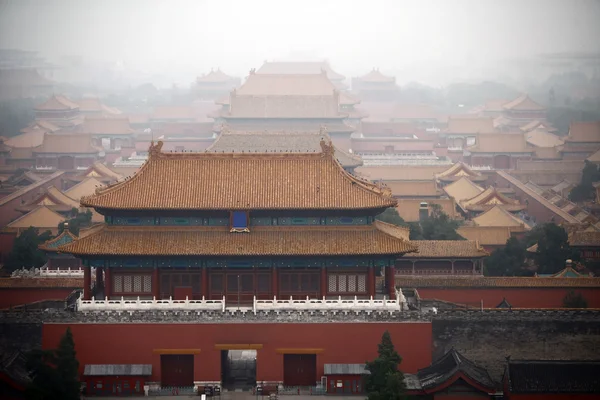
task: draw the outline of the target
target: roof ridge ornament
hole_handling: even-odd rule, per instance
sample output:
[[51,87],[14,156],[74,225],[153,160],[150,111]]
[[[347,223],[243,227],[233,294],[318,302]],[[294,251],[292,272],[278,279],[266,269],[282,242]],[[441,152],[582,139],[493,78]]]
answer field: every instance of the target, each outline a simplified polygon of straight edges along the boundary
[[161,151],[163,144],[163,142],[159,140],[156,144],[155,146],[154,141],[152,141],[149,149],[149,153],[150,157],[153,157],[158,155]]
[[333,143],[329,140],[322,138],[320,142],[320,144],[322,151],[323,156],[328,156],[333,157],[334,153],[334,148]]
[[392,191],[387,185],[385,186],[384,186],[382,190],[382,194],[386,197],[392,197]]

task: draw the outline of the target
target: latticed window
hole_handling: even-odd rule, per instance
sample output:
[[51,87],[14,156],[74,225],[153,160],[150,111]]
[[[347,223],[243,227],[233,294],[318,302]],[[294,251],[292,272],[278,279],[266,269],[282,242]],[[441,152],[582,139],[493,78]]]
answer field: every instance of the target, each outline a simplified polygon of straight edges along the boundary
[[134,292],[133,288],[132,287],[132,282],[133,280],[131,275],[124,275],[123,278],[123,292]]
[[149,274],[114,274],[112,278],[113,284],[113,293],[118,294],[131,294],[152,293],[152,276]]
[[366,292],[367,290],[366,279],[366,275],[358,275],[357,278],[358,278],[357,285],[357,291],[360,292]]
[[133,277],[133,292],[140,293],[138,292],[142,292],[142,276],[136,275],[134,276]]
[[114,275],[113,278],[113,292],[116,293],[122,293],[123,291],[123,276],[121,275]]
[[343,273],[339,274],[328,274],[328,293],[352,294],[361,293],[366,293],[367,289],[366,280],[366,274],[352,274]]
[[152,277],[149,275],[144,275],[143,278],[143,292],[148,293],[150,293],[152,290]]
[[337,292],[337,275],[329,275],[328,278],[328,291],[331,292]]

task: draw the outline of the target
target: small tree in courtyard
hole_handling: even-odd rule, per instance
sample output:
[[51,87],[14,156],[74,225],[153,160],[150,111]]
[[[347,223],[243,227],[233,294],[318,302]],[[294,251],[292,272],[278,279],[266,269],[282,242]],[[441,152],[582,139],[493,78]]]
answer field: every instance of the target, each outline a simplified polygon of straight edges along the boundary
[[9,272],[22,268],[38,268],[42,266],[46,263],[46,257],[43,251],[38,248],[38,246],[53,237],[49,231],[39,234],[39,230],[33,227],[29,227],[20,234],[15,240],[11,251],[8,256],[5,267],[5,269]]
[[576,293],[571,290],[566,295],[563,300],[563,306],[566,308],[587,308],[588,306],[587,300],[585,298],[581,293]]
[[28,372],[30,370],[31,383],[27,389],[28,398],[38,400],[54,399],[73,400],[78,400],[80,397],[80,387],[78,370],[79,364],[76,355],[73,337],[69,327],[61,339],[58,348],[54,350],[35,350],[28,354],[27,365]]
[[370,373],[365,376],[365,389],[369,400],[398,400],[403,399],[406,388],[403,373],[398,369],[402,359],[395,349],[388,331],[383,334],[381,342],[378,346],[378,357],[374,360],[366,363],[366,368]]

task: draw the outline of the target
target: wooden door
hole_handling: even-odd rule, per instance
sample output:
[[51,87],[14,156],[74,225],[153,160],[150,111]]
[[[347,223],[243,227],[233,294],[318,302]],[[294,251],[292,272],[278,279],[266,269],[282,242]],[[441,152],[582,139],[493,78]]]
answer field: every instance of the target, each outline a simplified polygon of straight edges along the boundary
[[75,169],[74,168],[74,158],[69,156],[60,156],[58,159],[58,169],[65,170]]
[[316,382],[316,354],[284,354],[284,385],[289,386],[315,386]]
[[320,273],[317,271],[282,271],[279,275],[279,291],[281,299],[288,299],[292,297],[295,299],[318,298],[320,297]]
[[496,155],[494,158],[494,167],[497,169],[510,169],[510,156],[506,155]]
[[161,386],[176,387],[186,387],[193,386],[193,360],[194,355],[161,355]]
[[254,268],[249,269],[214,270],[210,272],[209,279],[209,299],[221,299],[225,296],[228,306],[234,306],[238,304],[246,306],[251,305],[256,295],[256,299],[270,299],[272,295],[271,286],[271,270]]

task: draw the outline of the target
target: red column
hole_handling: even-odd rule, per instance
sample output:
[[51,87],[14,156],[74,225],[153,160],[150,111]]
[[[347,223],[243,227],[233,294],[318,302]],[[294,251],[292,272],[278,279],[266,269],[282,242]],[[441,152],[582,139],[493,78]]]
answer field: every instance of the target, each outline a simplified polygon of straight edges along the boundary
[[91,270],[90,266],[85,266],[83,267],[84,275],[84,279],[83,286],[84,284],[83,299],[86,300],[90,300],[91,298]]
[[369,297],[375,297],[375,283],[376,281],[374,268],[375,267],[371,266],[368,269],[368,282],[367,293]]
[[278,284],[278,272],[277,267],[272,267],[271,270],[272,277],[271,290],[272,296],[279,297]]
[[384,268],[386,268],[386,285],[388,289],[388,295],[391,300],[395,300],[395,270],[394,266],[389,266]]
[[158,268],[154,268],[153,270],[152,281],[153,296],[154,296],[156,300],[162,299],[161,298],[160,291],[160,287],[159,272]]
[[201,291],[202,297],[203,295],[205,299],[209,299],[208,286],[208,274],[207,267],[203,267],[201,271]]
[[322,267],[320,273],[320,297],[322,298],[326,296],[328,287],[327,280],[327,271],[326,267]]
[[109,299],[110,299],[112,289],[112,285],[111,272],[109,267],[105,267],[104,270],[104,281],[105,285],[104,289],[105,297]]

